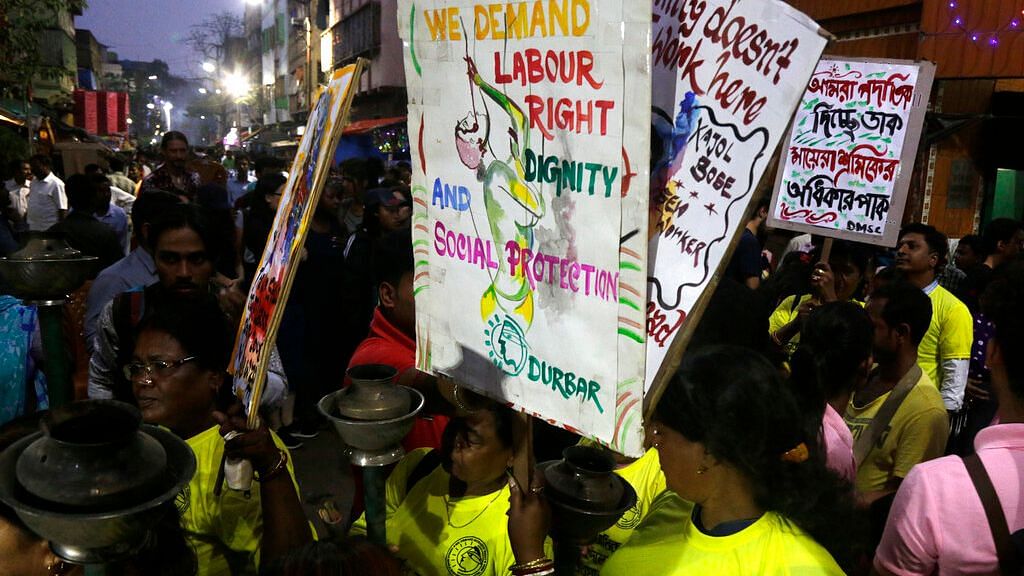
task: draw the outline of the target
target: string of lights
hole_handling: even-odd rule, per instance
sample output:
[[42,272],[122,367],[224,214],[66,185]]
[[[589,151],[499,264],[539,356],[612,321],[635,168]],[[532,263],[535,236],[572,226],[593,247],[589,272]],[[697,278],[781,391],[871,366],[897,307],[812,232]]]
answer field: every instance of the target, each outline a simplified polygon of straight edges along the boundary
[[955,28],[958,34],[963,34],[974,43],[985,42],[993,48],[1000,45],[1000,34],[1007,33],[1018,33],[1022,31],[1022,17],[1024,17],[1024,10],[1010,19],[1007,25],[995,30],[983,30],[973,29],[967,26],[965,18],[961,14],[961,4],[956,0],[949,0],[948,7],[951,19],[951,27]]

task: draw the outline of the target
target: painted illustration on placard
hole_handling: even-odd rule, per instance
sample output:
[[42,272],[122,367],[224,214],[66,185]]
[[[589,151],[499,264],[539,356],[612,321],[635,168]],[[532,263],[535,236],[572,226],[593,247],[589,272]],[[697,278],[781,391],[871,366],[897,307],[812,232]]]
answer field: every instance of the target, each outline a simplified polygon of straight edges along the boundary
[[634,455],[642,451],[641,414],[636,400],[642,395],[646,195],[648,177],[650,71],[644,63],[650,29],[650,7],[613,0],[565,0],[537,3],[488,4],[465,0],[425,0],[400,3],[399,28],[405,41],[411,153],[416,160],[412,184],[418,367],[453,379],[481,394]]
[[[545,214],[545,202],[542,195],[523,178],[525,173],[523,151],[529,148],[530,131],[526,115],[518,104],[493,86],[482,77],[472,57],[467,53],[464,58],[467,68],[472,108],[455,128],[456,147],[461,161],[468,168],[475,171],[476,179],[483,184],[485,211],[493,246],[505,246],[512,240],[523,250],[534,250],[534,228]],[[515,317],[528,330],[534,319],[534,294],[525,274],[517,274],[504,259],[498,258],[498,269],[489,271],[491,282],[480,299],[481,320],[488,321],[499,312]],[[492,122],[487,100],[498,106],[508,119],[508,130],[501,130]],[[491,134],[508,134],[508,154],[497,153],[491,139]],[[477,109],[478,95],[483,112]]]

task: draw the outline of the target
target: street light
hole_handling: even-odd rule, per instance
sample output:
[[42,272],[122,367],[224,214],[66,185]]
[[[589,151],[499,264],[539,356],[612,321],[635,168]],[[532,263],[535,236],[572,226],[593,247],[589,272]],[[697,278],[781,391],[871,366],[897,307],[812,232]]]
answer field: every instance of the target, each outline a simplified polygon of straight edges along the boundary
[[205,72],[210,73],[214,72],[216,69],[216,65],[211,62],[205,62],[202,64],[202,68]]
[[156,75],[150,75],[149,77],[148,75],[148,80],[157,80],[158,78],[158,76]]
[[156,108],[156,106],[151,102],[146,104],[146,108],[152,110]]
[[163,104],[163,109],[165,113],[167,129],[167,131],[171,131],[171,111],[173,108],[173,104],[166,100]]
[[243,75],[236,72],[227,75],[224,80],[223,84],[229,95],[237,99],[245,97],[248,93],[250,89],[249,80]]
[[205,88],[199,88],[198,91],[200,94],[204,94],[204,95],[208,93],[208,90]]

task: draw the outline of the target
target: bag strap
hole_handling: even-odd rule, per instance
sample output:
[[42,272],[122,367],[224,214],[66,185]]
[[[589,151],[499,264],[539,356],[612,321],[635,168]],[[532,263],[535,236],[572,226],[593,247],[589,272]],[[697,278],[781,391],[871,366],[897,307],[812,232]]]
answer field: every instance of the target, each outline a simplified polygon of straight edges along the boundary
[[415,466],[406,480],[406,494],[408,494],[417,483],[434,471],[437,467],[441,465],[441,455],[439,451],[435,449],[431,449]]
[[1007,522],[996,491],[979,456],[975,453],[962,458],[962,459],[983,506],[995,545],[1001,573],[1005,576],[1016,575],[1020,574],[1020,560],[1012,543]]
[[854,453],[858,469],[876,444],[881,435],[888,427],[893,417],[911,390],[921,378],[922,370],[916,363],[903,377],[891,391],[866,429],[858,438],[854,447]]

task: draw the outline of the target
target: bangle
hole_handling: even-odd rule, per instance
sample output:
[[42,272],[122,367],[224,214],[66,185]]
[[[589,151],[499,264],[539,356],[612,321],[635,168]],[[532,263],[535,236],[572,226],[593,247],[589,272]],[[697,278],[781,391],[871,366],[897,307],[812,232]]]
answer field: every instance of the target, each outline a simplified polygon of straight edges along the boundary
[[771,333],[770,337],[773,343],[779,347],[783,347],[785,345],[784,344],[781,340],[778,334],[779,330]]
[[273,467],[266,471],[257,471],[255,474],[258,481],[262,483],[268,481],[279,474],[287,468],[288,456],[286,452],[282,450],[279,450],[279,458]]
[[529,562],[513,565],[510,569],[511,573],[516,576],[540,576],[554,573],[554,564],[552,560],[546,557],[542,557]]

